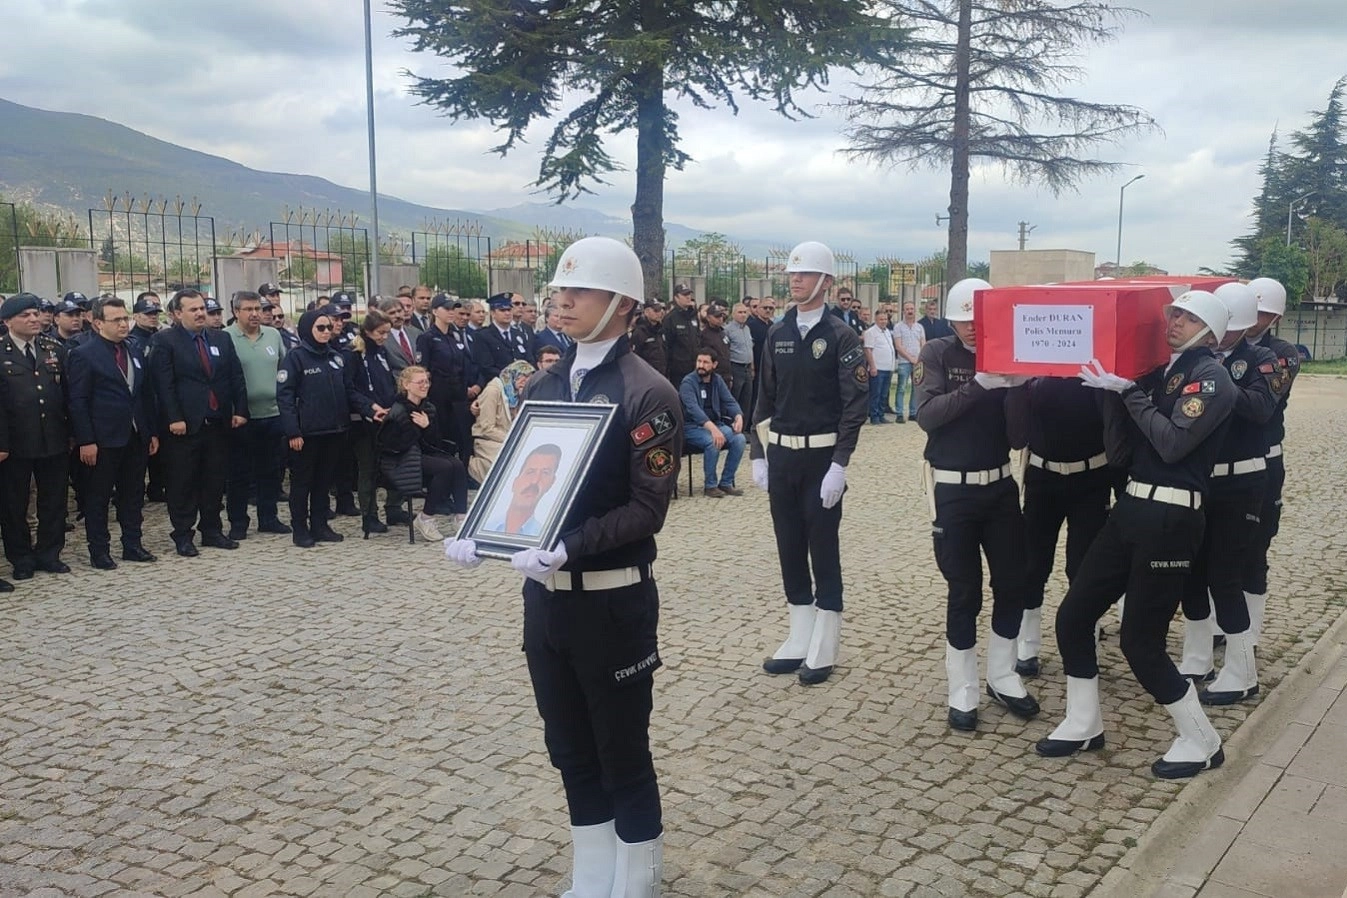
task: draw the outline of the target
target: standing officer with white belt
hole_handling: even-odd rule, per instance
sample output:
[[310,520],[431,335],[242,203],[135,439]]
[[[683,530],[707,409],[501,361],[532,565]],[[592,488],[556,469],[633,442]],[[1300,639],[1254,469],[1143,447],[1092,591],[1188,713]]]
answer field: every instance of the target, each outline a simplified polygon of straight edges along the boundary
[[1058,537],[1064,522],[1067,526],[1065,573],[1070,583],[1090,546],[1107,519],[1111,486],[1116,473],[1109,468],[1104,448],[1103,423],[1095,392],[1076,378],[1036,378],[1024,388],[1007,392],[1006,413],[1011,448],[1028,450],[1024,481],[1023,514],[1026,535],[1028,588],[1018,642],[1016,672],[1026,676],[1037,676],[1040,669],[1042,607],[1046,584],[1053,567]]
[[1246,332],[1246,340],[1271,350],[1275,356],[1275,369],[1269,383],[1279,398],[1276,410],[1265,426],[1265,437],[1268,447],[1265,457],[1267,465],[1257,533],[1246,557],[1243,587],[1250,618],[1250,632],[1255,647],[1261,633],[1268,591],[1268,550],[1279,529],[1285,471],[1282,442],[1285,438],[1285,411],[1294,380],[1300,369],[1300,353],[1294,345],[1275,336],[1271,330],[1285,312],[1286,291],[1280,283],[1270,278],[1259,278],[1248,283],[1257,298],[1257,324]]
[[979,704],[977,642],[977,620],[982,607],[982,551],[986,552],[993,593],[992,629],[987,654],[987,695],[1017,716],[1029,720],[1039,712],[1038,702],[1027,692],[1015,668],[1016,646],[1027,589],[1024,530],[1017,487],[1011,475],[1005,406],[1008,388],[1023,385],[1025,378],[975,372],[974,293],[991,287],[986,281],[968,277],[950,288],[945,311],[955,335],[926,342],[913,373],[918,424],[928,437],[924,455],[933,515],[934,553],[938,567],[948,583],[946,667],[948,682],[948,723],[954,730],[976,730]]
[[1057,614],[1056,635],[1067,679],[1066,719],[1035,747],[1040,756],[1057,757],[1100,748],[1105,744],[1099,698],[1095,630],[1097,621],[1125,591],[1129,598],[1120,629],[1120,646],[1139,683],[1169,712],[1178,734],[1165,755],[1151,766],[1156,777],[1184,778],[1223,764],[1222,741],[1204,713],[1195,687],[1181,675],[1167,652],[1166,636],[1202,539],[1204,520],[1201,510],[1215,458],[1237,397],[1229,376],[1211,351],[1224,335],[1229,312],[1219,298],[1208,292],[1189,290],[1168,306],[1166,339],[1172,351],[1170,363],[1133,381],[1093,368],[1081,369],[1086,385],[1120,394],[1104,406],[1105,436],[1110,458],[1128,460],[1129,483],[1085,558]]
[[808,240],[792,249],[786,268],[795,305],[767,332],[759,372],[759,388],[750,435],[754,484],[767,491],[790,618],[789,637],[762,666],[770,674],[797,672],[802,685],[822,684],[829,677],[837,660],[843,600],[839,534],[846,469],[865,421],[868,396],[868,368],[859,336],[839,317],[826,311],[825,299],[833,284],[834,255],[826,245]]
[[[656,555],[655,535],[663,525],[681,456],[683,427],[680,401],[670,382],[632,352],[626,333],[644,291],[641,264],[629,246],[610,238],[587,237],[569,246],[559,260],[552,286],[559,289],[554,305],[562,328],[577,341],[572,353],[530,379],[523,400],[616,403],[617,413],[592,461],[593,475],[573,501],[555,550],[528,549],[514,554],[510,564],[524,575],[524,649],[551,762],[560,772],[570,814],[573,844],[573,884],[562,898],[647,898],[659,895],[663,830],[659,791],[649,745],[653,673],[661,664],[657,646],[658,594],[651,567]],[[480,563],[473,541],[452,539],[445,542],[447,557],[468,568]]]

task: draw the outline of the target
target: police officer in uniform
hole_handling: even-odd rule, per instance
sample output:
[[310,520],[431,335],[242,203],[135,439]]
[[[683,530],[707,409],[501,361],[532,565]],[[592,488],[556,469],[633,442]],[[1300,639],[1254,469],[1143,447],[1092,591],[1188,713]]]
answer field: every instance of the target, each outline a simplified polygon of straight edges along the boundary
[[[69,430],[66,414],[65,349],[52,339],[41,334],[40,299],[31,293],[19,293],[0,304],[0,317],[9,329],[0,342],[0,448],[0,533],[16,580],[32,579],[35,569],[60,574],[71,570],[59,557],[65,541],[66,493]],[[31,484],[36,483],[37,532],[34,543],[27,518]]]
[[1229,376],[1211,351],[1224,335],[1229,312],[1215,294],[1189,290],[1166,308],[1171,362],[1133,381],[1103,371],[1096,363],[1082,370],[1081,379],[1089,386],[1119,394],[1104,405],[1105,436],[1110,458],[1127,459],[1129,482],[1079,569],[1057,614],[1056,635],[1067,679],[1067,707],[1064,721],[1035,747],[1040,755],[1055,757],[1101,748],[1105,743],[1099,700],[1095,630],[1097,621],[1125,591],[1128,598],[1120,632],[1121,648],[1141,686],[1170,713],[1178,735],[1164,756],[1151,766],[1156,777],[1185,778],[1224,763],[1220,737],[1206,717],[1194,685],[1182,676],[1166,651],[1167,632],[1203,538],[1204,519],[1202,511],[1211,471],[1237,397]]
[[151,292],[144,292],[138,296],[132,308],[134,324],[126,338],[129,347],[135,347],[143,355],[148,349],[149,343],[154,334],[158,331],[160,323],[161,306],[157,295]]
[[1018,490],[1011,475],[1005,406],[1008,389],[1022,386],[1024,378],[975,372],[974,293],[991,287],[986,281],[970,277],[955,284],[948,293],[947,311],[955,335],[926,342],[913,373],[918,424],[927,435],[925,469],[933,511],[933,539],[936,562],[948,584],[946,667],[948,683],[948,721],[951,728],[967,731],[977,729],[979,703],[977,641],[977,619],[982,607],[982,551],[986,552],[993,592],[992,624],[987,653],[987,695],[1017,716],[1028,719],[1038,714],[1039,704],[1026,690],[1016,670],[1016,647],[1027,588],[1024,533]]
[[[514,554],[510,564],[524,574],[524,647],[551,761],[561,774],[570,814],[573,843],[572,886],[566,897],[659,895],[663,831],[659,791],[649,747],[653,671],[661,665],[657,643],[658,591],[650,568],[657,554],[654,536],[663,526],[682,450],[683,421],[678,396],[666,380],[632,353],[626,333],[644,288],[641,266],[633,251],[620,241],[592,236],[573,243],[561,256],[554,282],[562,325],[578,342],[572,354],[530,379],[524,400],[616,403],[616,416],[597,452],[591,472],[561,527],[560,540],[553,550],[531,549]],[[479,563],[473,541],[448,540],[445,555],[466,567]]]
[[796,306],[769,330],[759,372],[759,391],[750,438],[754,484],[767,491],[789,613],[789,636],[762,666],[771,674],[796,672],[803,685],[822,683],[829,678],[838,657],[843,598],[839,532],[847,467],[867,416],[868,372],[860,339],[842,319],[827,312],[826,297],[834,282],[834,255],[825,244],[808,240],[792,249],[786,268]]
[[420,365],[428,369],[431,376],[430,400],[443,417],[447,437],[456,444],[460,459],[471,458],[471,421],[470,403],[480,393],[481,387],[475,380],[475,368],[471,359],[471,348],[465,333],[454,323],[464,311],[462,303],[442,293],[431,299],[431,327],[416,339],[416,352]]
[[1027,555],[1028,587],[1017,646],[1016,671],[1025,676],[1037,676],[1040,669],[1042,607],[1046,584],[1053,566],[1059,534],[1064,522],[1067,526],[1065,572],[1069,583],[1075,575],[1085,554],[1107,519],[1111,486],[1117,469],[1108,467],[1103,438],[1103,424],[1096,393],[1077,378],[1042,378],[1031,380],[1024,389],[1008,390],[1005,402],[1011,448],[1028,450],[1024,475],[1023,514]]
[[1257,533],[1247,553],[1243,584],[1250,620],[1250,633],[1256,647],[1261,632],[1268,590],[1268,550],[1279,529],[1285,473],[1283,449],[1285,434],[1285,411],[1294,380],[1300,369],[1300,355],[1295,346],[1273,334],[1271,329],[1285,312],[1286,292],[1281,283],[1269,278],[1259,278],[1248,283],[1257,298],[1257,324],[1246,332],[1246,339],[1272,351],[1275,357],[1275,367],[1269,383],[1279,398],[1276,410],[1265,426],[1266,458],[1267,465]]
[[502,293],[492,296],[488,301],[490,322],[473,333],[472,355],[477,371],[476,383],[482,388],[499,376],[500,372],[512,362],[518,360],[530,361],[527,357],[527,343],[519,343],[519,333],[512,322],[511,294]]
[[641,314],[632,328],[631,335],[632,351],[663,376],[668,368],[667,352],[662,324],[665,306],[659,299],[649,298],[644,301]]
[[[1215,294],[1225,304],[1229,314],[1226,332],[1216,351],[1234,384],[1236,403],[1216,456],[1204,508],[1206,521],[1202,545],[1193,565],[1184,594],[1185,638],[1180,673],[1197,681],[1208,679],[1213,667],[1212,611],[1226,637],[1225,664],[1214,682],[1199,695],[1204,704],[1231,704],[1257,694],[1258,688],[1248,608],[1242,589],[1245,556],[1256,536],[1264,489],[1267,424],[1280,402],[1270,383],[1276,366],[1273,351],[1246,342],[1244,332],[1257,323],[1257,297],[1247,285],[1232,282],[1216,289]],[[1201,395],[1201,386],[1187,385],[1190,395]]]
[[666,375],[676,389],[684,377],[695,369],[696,354],[700,347],[700,326],[692,288],[686,284],[678,284],[674,291],[674,307],[667,312],[662,322],[667,360]]

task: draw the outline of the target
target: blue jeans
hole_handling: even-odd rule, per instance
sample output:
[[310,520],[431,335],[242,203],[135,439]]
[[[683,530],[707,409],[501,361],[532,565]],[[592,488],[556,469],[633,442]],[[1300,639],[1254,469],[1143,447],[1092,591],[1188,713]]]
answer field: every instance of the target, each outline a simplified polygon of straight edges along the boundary
[[898,413],[902,414],[904,392],[910,388],[910,397],[908,401],[906,418],[910,421],[915,419],[916,411],[915,387],[912,383],[912,363],[901,361],[897,363],[896,373],[897,377],[897,388],[894,406]]
[[704,488],[708,489],[720,486],[735,487],[735,474],[742,458],[746,443],[743,433],[736,434],[729,425],[719,424],[719,430],[725,438],[724,450],[726,458],[722,476],[717,479],[716,466],[720,452],[714,448],[712,435],[703,426],[685,426],[685,444],[688,449],[700,450],[703,454],[704,476]]
[[888,393],[892,375],[891,371],[880,370],[877,374],[870,377],[869,384],[869,416],[871,423],[883,420],[883,412]]

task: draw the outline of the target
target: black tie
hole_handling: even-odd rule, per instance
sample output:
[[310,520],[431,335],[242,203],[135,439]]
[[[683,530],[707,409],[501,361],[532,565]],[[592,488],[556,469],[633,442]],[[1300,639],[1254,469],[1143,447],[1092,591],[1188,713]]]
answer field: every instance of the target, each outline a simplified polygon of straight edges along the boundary
[[33,371],[37,371],[37,365],[35,355],[31,343],[25,344],[25,356],[28,363]]

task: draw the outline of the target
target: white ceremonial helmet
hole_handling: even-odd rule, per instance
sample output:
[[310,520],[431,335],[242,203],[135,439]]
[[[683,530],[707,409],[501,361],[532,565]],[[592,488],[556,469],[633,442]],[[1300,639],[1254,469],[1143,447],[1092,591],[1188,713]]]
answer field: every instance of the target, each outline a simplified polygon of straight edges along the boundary
[[1207,326],[1179,349],[1180,351],[1188,349],[1200,342],[1209,333],[1215,335],[1217,342],[1221,341],[1224,337],[1230,315],[1225,303],[1213,293],[1199,290],[1191,290],[1182,294],[1171,303],[1163,307],[1167,316],[1173,308],[1192,314]]
[[623,242],[607,237],[586,237],[571,244],[560,257],[549,287],[564,288],[596,289],[614,293],[608,308],[594,329],[586,337],[579,338],[580,342],[590,342],[605,329],[624,296],[639,302],[645,291],[641,263],[633,250]]
[[1287,297],[1285,288],[1281,283],[1272,278],[1260,277],[1249,282],[1248,286],[1254,293],[1257,300],[1257,311],[1280,315],[1284,315],[1286,307]]
[[945,316],[948,321],[955,322],[970,322],[974,320],[974,293],[980,290],[991,289],[992,285],[988,282],[979,278],[966,278],[955,283],[950,289],[947,296]]
[[835,276],[835,264],[833,252],[825,244],[815,241],[805,241],[795,246],[791,251],[785,269],[786,273],[819,273],[830,276]]
[[1247,285],[1237,282],[1223,284],[1213,292],[1226,306],[1230,316],[1226,326],[1226,332],[1247,330],[1257,324],[1258,302],[1255,292]]

